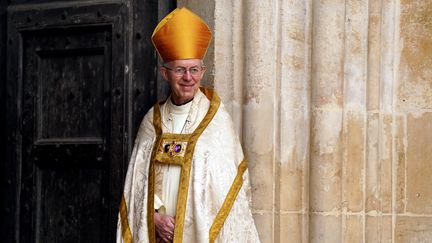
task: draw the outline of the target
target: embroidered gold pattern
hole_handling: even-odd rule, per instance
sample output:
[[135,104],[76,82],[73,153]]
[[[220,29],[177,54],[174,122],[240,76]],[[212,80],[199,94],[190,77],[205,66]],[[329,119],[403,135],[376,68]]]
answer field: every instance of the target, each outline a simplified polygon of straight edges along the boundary
[[124,195],[122,195],[119,212],[120,211],[121,226],[122,230],[122,237],[124,242],[127,243],[132,243],[132,235],[129,227],[128,220],[128,216],[126,203]]
[[[156,141],[153,148],[150,166],[148,186],[148,203],[147,208],[148,212],[147,217],[148,223],[149,239],[151,243],[155,243],[154,209],[154,196],[155,164],[157,162],[163,163],[176,164],[181,166],[181,172],[176,211],[175,228],[174,232],[173,243],[181,243],[182,241],[187,199],[192,159],[196,143],[202,133],[211,121],[216,113],[220,105],[220,98],[212,90],[200,88],[204,94],[211,100],[209,109],[201,122],[192,134],[169,134],[171,133],[162,134],[161,125],[161,117],[159,103],[156,104],[154,108],[154,116],[153,121],[156,132]],[[178,143],[185,142],[188,144],[185,150],[184,156],[172,156],[164,152],[164,145],[167,144],[161,141],[174,141]]]
[[[162,132],[161,127],[161,118],[159,108],[159,104],[156,104],[154,108],[155,112],[153,119],[153,124],[155,129],[156,139],[152,151],[151,159],[149,167],[148,187],[148,191],[147,198],[148,196],[147,207],[147,216],[148,234],[150,243],[156,243],[155,227],[154,220],[154,202],[155,180],[155,163],[153,162],[158,148],[161,142],[161,136]],[[157,112],[160,115],[156,115]]]
[[[156,161],[160,163],[169,164],[173,164],[180,165],[184,164],[185,156],[190,138],[192,134],[179,134],[165,133],[161,135],[161,144],[158,148],[158,150],[153,161]],[[177,144],[184,144],[184,151],[182,156],[177,156],[175,155],[173,156],[168,153],[164,152],[165,147],[164,147],[167,143],[171,143],[174,142]]]
[[183,141],[176,141],[174,140],[172,141],[164,139],[162,141],[162,146],[158,152],[162,152],[172,157],[183,157],[185,153],[187,145],[187,142]]
[[240,190],[243,184],[243,175],[247,167],[247,162],[245,159],[239,164],[237,174],[222,205],[217,214],[209,231],[209,242],[212,243],[215,241],[231,209]]

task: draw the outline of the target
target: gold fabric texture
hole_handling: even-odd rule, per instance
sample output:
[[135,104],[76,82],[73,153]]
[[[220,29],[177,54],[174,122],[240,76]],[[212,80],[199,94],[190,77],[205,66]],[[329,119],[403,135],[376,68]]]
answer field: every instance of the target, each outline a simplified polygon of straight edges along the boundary
[[238,168],[237,174],[221,207],[218,212],[209,232],[209,242],[212,243],[215,241],[225,221],[229,214],[237,196],[243,184],[243,175],[247,168],[247,161],[243,160]]
[[198,16],[186,8],[177,8],[160,21],[158,25],[155,29],[152,36],[152,41],[157,51],[164,62],[182,59],[203,59],[211,40],[212,36],[210,29],[204,21]]
[[128,222],[128,220],[127,216],[128,216],[126,203],[125,200],[124,195],[122,195],[119,212],[120,210],[120,214],[122,229],[122,236],[124,240],[125,243],[132,243],[132,237]]

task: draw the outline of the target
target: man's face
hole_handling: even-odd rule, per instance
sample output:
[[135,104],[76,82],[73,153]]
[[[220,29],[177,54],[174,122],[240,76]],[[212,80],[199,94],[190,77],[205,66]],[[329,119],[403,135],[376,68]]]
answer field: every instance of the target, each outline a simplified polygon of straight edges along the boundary
[[184,59],[180,60],[175,60],[164,64],[160,71],[163,77],[168,81],[171,88],[171,96],[172,102],[178,105],[184,104],[193,99],[193,98],[198,91],[200,83],[205,71],[205,67],[202,65],[202,61],[199,59]]

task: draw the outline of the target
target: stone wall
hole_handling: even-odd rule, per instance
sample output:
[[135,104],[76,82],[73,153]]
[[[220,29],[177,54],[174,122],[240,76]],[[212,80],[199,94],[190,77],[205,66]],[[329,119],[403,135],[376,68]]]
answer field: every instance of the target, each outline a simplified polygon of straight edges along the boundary
[[178,0],[178,6],[187,6],[205,19],[214,31],[214,38],[206,60],[209,72],[204,83],[215,87],[233,116],[248,159],[253,189],[253,211],[262,242],[432,242],[432,69],[432,2],[423,0],[359,0],[262,0],[258,1],[226,0]]

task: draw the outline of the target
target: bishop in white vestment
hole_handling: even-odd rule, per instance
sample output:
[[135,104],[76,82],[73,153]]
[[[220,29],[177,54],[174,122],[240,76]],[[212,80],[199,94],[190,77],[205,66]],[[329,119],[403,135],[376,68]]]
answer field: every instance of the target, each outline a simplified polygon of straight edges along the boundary
[[153,33],[152,40],[164,64],[161,70],[162,76],[170,83],[171,95],[166,101],[157,103],[145,116],[139,129],[130,161],[121,202],[117,230],[117,242],[176,242],[192,243],[197,242],[259,242],[258,234],[255,226],[250,207],[250,189],[247,165],[231,119],[216,93],[210,89],[200,88],[200,82],[205,70],[202,61],[211,39],[211,33],[203,21],[189,10],[184,8],[175,10],[162,20]]

